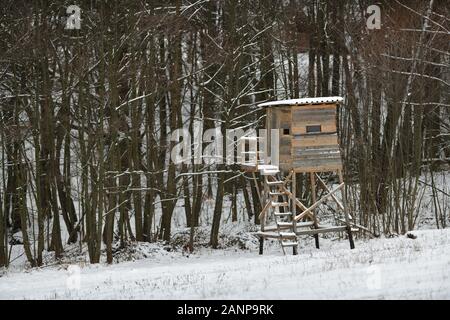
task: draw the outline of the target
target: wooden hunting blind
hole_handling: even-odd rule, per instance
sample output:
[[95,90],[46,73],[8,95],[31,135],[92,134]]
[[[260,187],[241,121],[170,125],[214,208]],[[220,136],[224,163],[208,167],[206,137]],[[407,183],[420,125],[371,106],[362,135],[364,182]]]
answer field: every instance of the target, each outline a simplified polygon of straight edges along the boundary
[[[262,255],[264,239],[269,238],[278,238],[284,253],[286,247],[293,247],[293,253],[297,253],[298,235],[314,235],[316,242],[316,247],[320,248],[318,234],[330,232],[346,232],[350,243],[350,247],[354,248],[351,225],[351,217],[346,210],[341,155],[337,132],[337,105],[344,100],[340,97],[324,97],[322,98],[308,98],[266,102],[258,106],[266,109],[266,129],[268,134],[264,137],[242,137],[245,146],[246,140],[256,146],[256,151],[250,151],[246,153],[257,155],[251,161],[247,161],[245,155],[241,164],[244,171],[252,173],[255,181],[257,171],[263,179],[263,186],[255,183],[260,200],[262,210],[259,216],[261,230],[255,234],[260,240],[260,251]],[[319,207],[330,199],[336,206],[335,211],[343,214],[342,219],[335,214],[334,225],[320,225],[318,217]],[[304,174],[309,175],[308,183],[310,187],[310,199],[311,205],[307,206],[304,201],[299,199],[297,189],[297,174]],[[331,177],[333,173],[337,175],[339,180],[339,185],[333,189],[326,179]],[[317,199],[317,185],[323,190],[321,198]],[[275,138],[277,147],[273,148]],[[276,223],[270,225],[271,220]],[[337,193],[341,194],[340,199]],[[271,134],[274,130],[275,135]]]
[[[293,170],[296,172],[317,172],[331,170],[342,170],[342,164],[337,134],[336,117],[337,103],[341,102],[343,98],[337,97],[324,98],[298,99],[269,102],[258,105],[266,108],[266,128],[269,133],[271,129],[279,129],[279,166],[281,170],[286,171]],[[270,148],[268,148],[269,154],[270,156]]]

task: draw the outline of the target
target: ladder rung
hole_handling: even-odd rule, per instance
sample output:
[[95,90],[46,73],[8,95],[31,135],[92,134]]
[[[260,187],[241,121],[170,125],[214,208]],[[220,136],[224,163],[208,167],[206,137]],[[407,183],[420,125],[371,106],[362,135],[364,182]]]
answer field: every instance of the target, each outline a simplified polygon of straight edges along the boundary
[[296,238],[296,234],[293,232],[280,232],[280,236],[283,238]]
[[293,222],[277,222],[277,225],[281,227],[289,226],[293,227]]
[[286,195],[286,193],[280,192],[269,192],[269,195],[272,196],[281,196]]
[[278,173],[280,172],[278,171],[273,171],[261,170],[261,174],[265,176],[272,176],[277,174]]
[[278,170],[279,168],[279,166],[273,165],[265,165],[260,167],[262,168],[260,169],[273,170]]
[[296,242],[292,241],[282,241],[281,244],[283,247],[291,247],[298,246],[298,243],[295,241]]
[[285,216],[292,216],[292,213],[290,212],[275,212],[274,215],[278,217]]
[[277,181],[269,182],[268,180],[267,185],[272,186],[280,185],[284,185],[284,182],[282,181]]
[[277,207],[285,207],[289,206],[289,203],[287,202],[278,202],[272,201],[271,204],[272,206]]
[[240,164],[244,166],[251,166],[256,167],[257,164],[254,162],[241,162]]

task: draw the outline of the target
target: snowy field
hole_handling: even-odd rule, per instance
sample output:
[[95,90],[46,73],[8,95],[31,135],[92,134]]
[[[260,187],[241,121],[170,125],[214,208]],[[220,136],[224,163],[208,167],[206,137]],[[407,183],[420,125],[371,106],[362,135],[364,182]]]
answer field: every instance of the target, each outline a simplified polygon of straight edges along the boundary
[[405,236],[356,241],[356,250],[350,250],[346,240],[334,241],[330,239],[321,239],[321,250],[315,249],[311,239],[305,239],[299,249],[300,254],[296,256],[281,254],[277,243],[268,243],[265,255],[259,256],[256,249],[246,250],[229,249],[221,250],[202,249],[200,253],[188,256],[180,252],[169,252],[134,261],[111,265],[84,265],[77,266],[61,265],[23,271],[13,270],[5,272],[0,278],[0,299],[355,299],[450,299],[450,229],[440,230],[424,230],[413,232],[418,237],[414,240]]

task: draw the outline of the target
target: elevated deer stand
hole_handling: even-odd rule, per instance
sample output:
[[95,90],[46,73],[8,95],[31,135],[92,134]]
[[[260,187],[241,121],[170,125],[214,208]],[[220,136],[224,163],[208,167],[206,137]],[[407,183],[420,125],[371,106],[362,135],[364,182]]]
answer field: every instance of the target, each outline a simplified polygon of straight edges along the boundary
[[[263,190],[258,191],[263,208],[259,215],[261,230],[255,234],[260,240],[260,254],[263,253],[264,238],[275,238],[279,240],[284,254],[287,247],[293,247],[293,255],[298,253],[298,235],[314,235],[316,247],[319,248],[319,234],[331,232],[346,232],[352,249],[354,245],[351,226],[351,216],[347,213],[343,179],[341,155],[336,129],[336,105],[343,100],[339,97],[328,97],[326,98],[298,99],[270,102],[259,105],[266,108],[266,128],[268,133],[267,138],[247,137],[241,138],[246,142],[256,145],[256,152],[243,152],[248,154],[255,153],[253,160],[248,161],[245,155],[241,165],[243,170],[254,173],[259,172],[263,179]],[[336,205],[336,211],[341,213],[345,219],[336,219],[337,224],[324,226],[319,223],[316,209],[327,200],[332,200]],[[309,207],[297,198],[297,174],[306,174],[309,178],[312,203]],[[332,190],[320,176],[324,173],[336,175],[340,184]],[[317,198],[317,187],[323,188],[324,193],[321,197]],[[279,147],[274,151],[269,148],[275,142],[279,142]],[[269,133],[275,128],[275,136]],[[274,224],[269,225],[270,219],[274,220]],[[336,196],[340,192],[341,200]],[[263,158],[258,155],[265,154]]]

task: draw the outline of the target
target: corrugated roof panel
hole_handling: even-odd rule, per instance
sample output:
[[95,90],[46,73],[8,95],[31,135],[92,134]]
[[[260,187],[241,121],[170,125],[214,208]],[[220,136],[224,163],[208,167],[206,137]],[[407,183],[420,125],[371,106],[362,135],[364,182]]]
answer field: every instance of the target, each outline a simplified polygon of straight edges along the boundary
[[294,99],[282,100],[267,102],[257,105],[260,107],[285,106],[288,105],[305,105],[314,104],[335,103],[339,103],[343,101],[343,97],[339,97],[335,96],[337,97],[326,97],[308,98]]

